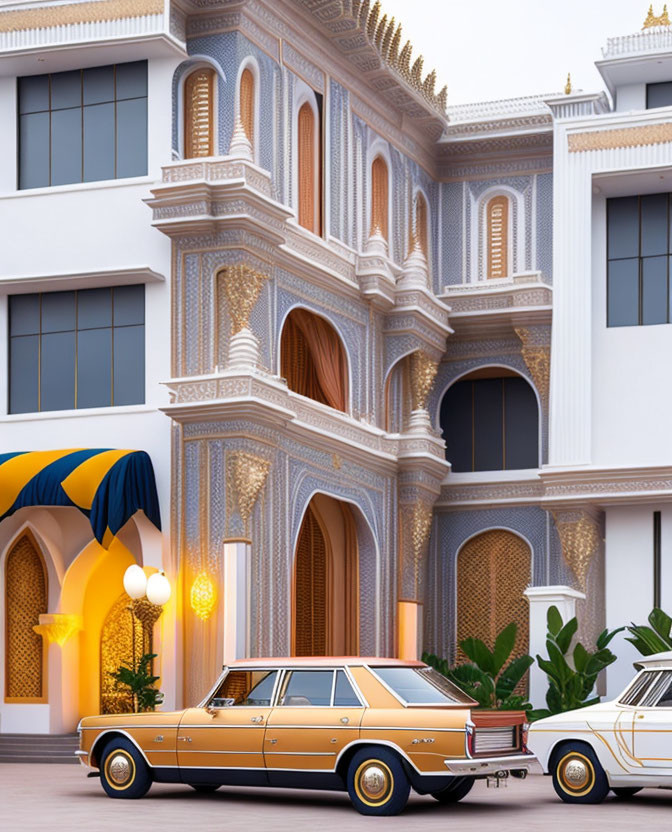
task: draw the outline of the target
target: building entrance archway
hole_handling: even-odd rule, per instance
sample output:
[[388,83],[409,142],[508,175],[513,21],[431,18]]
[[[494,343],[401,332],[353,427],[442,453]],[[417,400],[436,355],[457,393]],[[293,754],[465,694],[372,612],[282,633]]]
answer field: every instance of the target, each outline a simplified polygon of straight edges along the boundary
[[316,494],[306,509],[299,533],[295,552],[293,588],[292,637],[292,654],[297,656],[312,655],[357,655],[359,646],[359,574],[357,531],[351,508],[348,504],[322,494]]

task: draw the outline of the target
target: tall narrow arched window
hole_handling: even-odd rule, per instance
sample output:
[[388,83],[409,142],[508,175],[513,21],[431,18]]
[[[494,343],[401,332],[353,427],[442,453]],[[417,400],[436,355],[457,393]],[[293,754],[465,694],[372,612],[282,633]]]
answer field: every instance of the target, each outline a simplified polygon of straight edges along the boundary
[[192,158],[210,156],[214,155],[214,85],[215,73],[213,68],[203,67],[195,70],[187,77],[184,87],[184,158]]
[[427,203],[422,193],[418,192],[415,199],[415,220],[414,229],[420,248],[427,259],[429,259],[429,243],[428,220],[428,210]]
[[377,156],[372,163],[371,172],[371,232],[377,229],[386,241],[388,239],[388,195],[389,191],[388,170],[386,162],[381,156]]
[[39,615],[47,612],[48,594],[47,576],[41,556],[31,536],[24,534],[11,549],[6,559],[5,578],[5,613],[6,617],[5,644],[6,667],[5,684],[5,701],[46,701],[46,684],[44,668],[44,649],[41,636],[34,631],[33,627],[39,624]]
[[239,108],[240,118],[246,135],[254,151],[255,89],[255,83],[252,71],[248,68],[243,70],[240,78],[239,95]]
[[487,226],[487,278],[500,278],[508,276],[509,272],[508,260],[509,226],[509,199],[505,196],[496,196],[489,201],[486,208]]
[[309,102],[305,102],[299,110],[297,130],[298,134],[298,218],[299,224],[308,230],[316,234],[321,234],[321,151],[320,126],[315,113]]

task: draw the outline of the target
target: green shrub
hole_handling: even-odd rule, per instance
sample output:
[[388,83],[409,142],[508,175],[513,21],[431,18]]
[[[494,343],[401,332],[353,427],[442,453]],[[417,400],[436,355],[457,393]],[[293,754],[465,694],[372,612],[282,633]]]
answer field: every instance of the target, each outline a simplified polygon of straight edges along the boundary
[[516,688],[534,661],[528,654],[509,661],[516,639],[517,627],[516,623],[511,623],[498,634],[492,652],[481,639],[468,638],[460,642],[460,648],[471,661],[451,668],[447,660],[428,653],[423,653],[422,660],[440,672],[478,702],[479,707],[500,710],[530,710],[531,706],[524,696],[513,694]]
[[600,701],[599,696],[588,699],[600,672],[615,661],[617,657],[606,647],[612,638],[625,627],[610,632],[605,629],[598,637],[595,652],[590,652],[579,642],[575,643],[571,656],[571,664],[569,658],[569,650],[578,626],[576,616],[565,624],[556,606],[550,606],[547,616],[548,631],[546,644],[548,653],[547,660],[537,654],[537,662],[548,678],[549,686],[546,698],[547,708],[532,711],[529,718],[533,720],[594,704]]
[[651,612],[647,618],[651,626],[630,624],[626,629],[633,637],[625,639],[633,644],[640,653],[645,656],[672,650],[672,618],[661,609],[656,607]]
[[146,653],[139,659],[137,668],[124,662],[117,671],[109,673],[115,680],[118,686],[124,686],[128,688],[133,700],[133,712],[153,711],[163,702],[164,694],[154,686],[160,677],[151,675],[151,667],[153,660],[159,654],[151,653]]

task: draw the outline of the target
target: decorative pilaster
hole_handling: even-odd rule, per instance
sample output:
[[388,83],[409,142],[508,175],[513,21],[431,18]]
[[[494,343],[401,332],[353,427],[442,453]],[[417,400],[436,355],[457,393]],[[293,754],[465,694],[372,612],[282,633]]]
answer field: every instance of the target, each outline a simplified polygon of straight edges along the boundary
[[232,326],[227,368],[234,369],[249,367],[256,368],[259,362],[259,341],[249,327],[249,318],[268,276],[261,273],[243,263],[226,266],[218,275],[218,290],[223,293],[227,309],[231,318]]
[[432,504],[419,499],[414,504],[400,506],[401,522],[400,526],[401,548],[401,568],[400,597],[408,601],[414,601],[422,603],[424,596],[424,574],[423,563],[427,552],[432,524],[433,512]]
[[548,401],[550,386],[550,345],[539,342],[533,331],[527,328],[517,327],[515,331],[522,344],[522,357],[532,377],[545,409],[548,405]]
[[270,470],[271,464],[270,460],[244,451],[237,451],[227,454],[226,469],[227,494],[233,500],[245,527],[248,521],[257,499],[263,488]]
[[431,423],[427,407],[429,397],[438,369],[438,363],[424,352],[419,350],[410,355],[411,413],[407,432],[414,433],[423,433],[431,431]]

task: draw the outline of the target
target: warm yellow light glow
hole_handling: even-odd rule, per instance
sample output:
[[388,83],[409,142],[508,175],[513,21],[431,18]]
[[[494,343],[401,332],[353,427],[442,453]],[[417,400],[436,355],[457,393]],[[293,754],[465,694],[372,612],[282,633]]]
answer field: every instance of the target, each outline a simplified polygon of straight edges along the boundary
[[215,607],[217,602],[217,592],[216,587],[207,571],[201,571],[195,579],[192,585],[190,593],[190,598],[191,606],[197,616],[204,621],[208,619]]
[[39,617],[40,624],[34,626],[33,630],[40,635],[49,643],[56,643],[61,647],[76,632],[82,629],[82,620],[80,616],[67,614],[41,614]]

